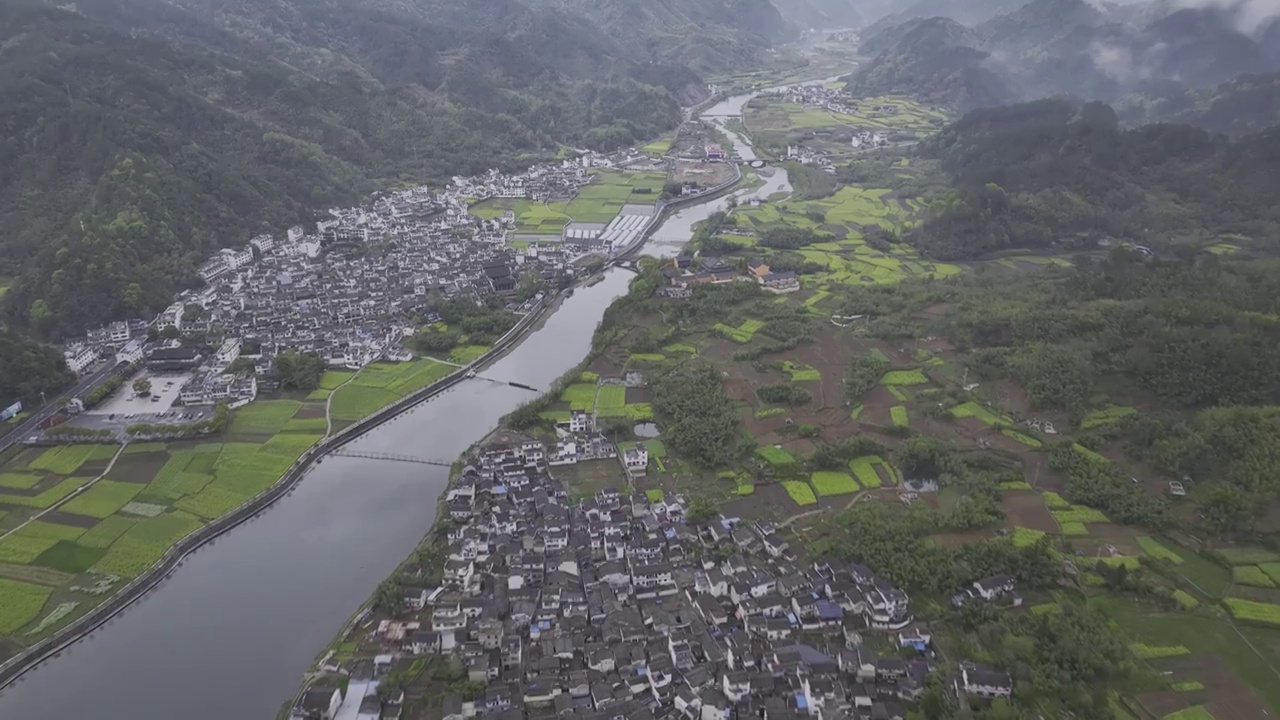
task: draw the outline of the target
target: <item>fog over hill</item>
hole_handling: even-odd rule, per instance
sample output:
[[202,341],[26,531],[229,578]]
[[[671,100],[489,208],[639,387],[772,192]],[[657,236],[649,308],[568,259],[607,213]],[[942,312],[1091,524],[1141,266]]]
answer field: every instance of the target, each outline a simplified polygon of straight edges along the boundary
[[[901,12],[881,19],[864,30],[861,48],[872,58],[851,78],[858,91],[911,93],[933,102],[949,103],[963,110],[1010,100],[1066,95],[1130,105],[1219,86],[1246,75],[1266,75],[1280,70],[1280,0],[1198,0],[1118,3],[1105,0],[1034,0],[1009,9],[1004,2],[966,3],[961,0],[923,0]],[[973,8],[998,8],[1003,11],[988,19],[940,34],[937,28],[920,29],[930,23],[937,27],[941,17],[960,24],[977,14]],[[1007,85],[1009,94],[991,93],[992,86]],[[943,10],[937,18],[924,16],[935,8]],[[1250,85],[1255,96],[1258,84]],[[922,43],[922,35],[933,39]]]

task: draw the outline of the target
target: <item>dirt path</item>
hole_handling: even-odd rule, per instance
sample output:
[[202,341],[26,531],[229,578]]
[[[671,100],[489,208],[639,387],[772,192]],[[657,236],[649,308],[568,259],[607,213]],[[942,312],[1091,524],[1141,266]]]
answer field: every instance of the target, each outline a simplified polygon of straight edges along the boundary
[[359,370],[345,381],[331,391],[326,399],[326,428],[325,437],[332,435],[332,423],[331,406],[333,397],[340,388],[353,381],[359,375]]
[[117,460],[124,451],[128,444],[127,440],[117,451],[101,474],[91,480],[66,497],[31,517],[18,526],[0,536],[0,541],[14,534],[29,524],[38,520],[45,515],[52,512],[87,490],[93,485],[105,477],[111,470]]

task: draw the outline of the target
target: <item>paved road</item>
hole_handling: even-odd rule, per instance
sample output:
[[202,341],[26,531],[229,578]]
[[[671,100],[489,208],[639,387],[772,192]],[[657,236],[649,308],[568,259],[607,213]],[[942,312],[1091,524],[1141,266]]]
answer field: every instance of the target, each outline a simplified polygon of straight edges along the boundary
[[[55,413],[60,407],[56,398],[30,415],[18,426],[0,438],[0,452],[25,439],[45,420]],[[74,387],[58,397],[81,397],[105,379],[115,367],[115,363],[108,361],[103,367],[91,374],[80,379]]]

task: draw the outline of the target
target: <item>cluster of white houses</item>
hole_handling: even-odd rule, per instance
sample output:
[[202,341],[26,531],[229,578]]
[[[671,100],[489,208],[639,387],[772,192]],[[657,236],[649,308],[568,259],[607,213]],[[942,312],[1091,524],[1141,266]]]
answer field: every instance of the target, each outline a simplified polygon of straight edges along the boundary
[[[388,668],[424,656],[448,656],[460,663],[473,691],[443,697],[443,719],[454,720],[483,716],[503,720],[561,719],[728,720],[735,717],[794,718],[902,719],[937,669],[929,635],[914,622],[909,595],[858,563],[798,565],[783,535],[771,524],[719,517],[707,523],[686,522],[684,498],[604,490],[575,501],[546,462],[555,453],[535,439],[509,434],[478,452],[445,496],[447,529],[442,567],[408,567],[402,574],[403,610],[371,618],[361,642],[371,655],[343,663],[326,658],[321,675],[292,708],[294,718],[331,718],[345,706],[367,708],[370,718],[401,718],[407,713],[402,695],[378,698],[375,687]],[[1014,683],[1004,671],[967,664],[949,678],[958,694],[985,699],[1010,696]]]

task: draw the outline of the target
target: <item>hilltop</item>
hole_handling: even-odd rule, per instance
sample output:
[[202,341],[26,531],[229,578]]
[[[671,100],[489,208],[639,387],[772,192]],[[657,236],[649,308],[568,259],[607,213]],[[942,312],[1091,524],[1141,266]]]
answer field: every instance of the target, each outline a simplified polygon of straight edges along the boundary
[[378,188],[525,165],[571,146],[606,150],[651,139],[680,122],[680,105],[700,100],[707,92],[699,74],[752,62],[788,31],[767,0],[698,0],[678,3],[439,0],[421,3],[242,0],[211,10],[153,0],[88,0],[72,10],[13,2],[0,8],[0,84],[7,138],[0,140],[0,274],[17,276],[3,300],[8,323],[56,336],[167,303],[174,290],[193,281],[193,264],[217,248],[311,219],[326,208],[351,204]]

